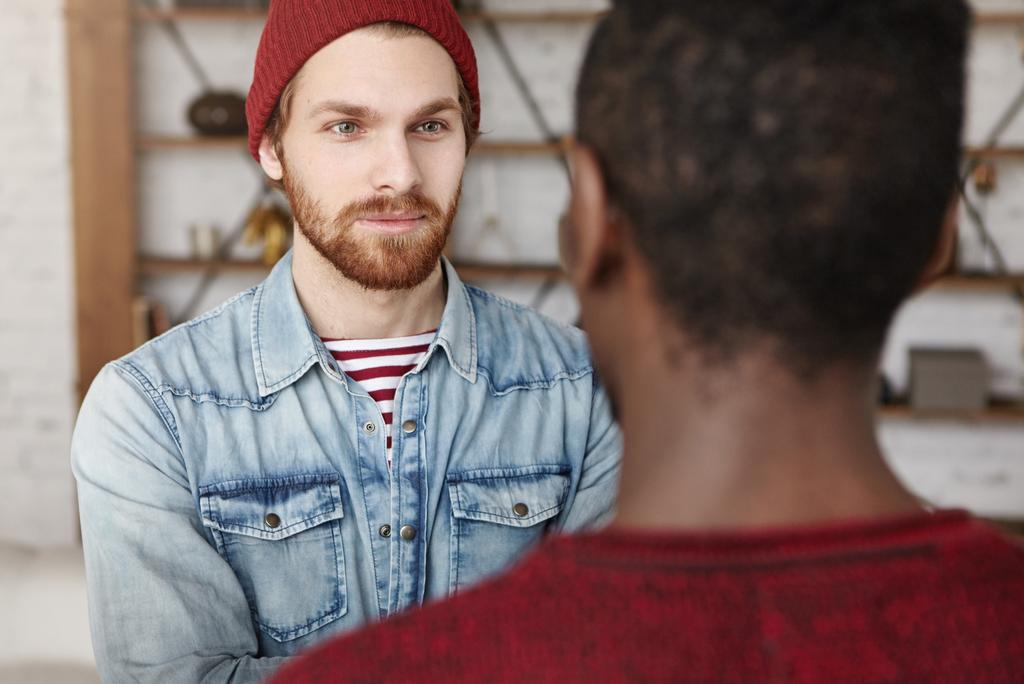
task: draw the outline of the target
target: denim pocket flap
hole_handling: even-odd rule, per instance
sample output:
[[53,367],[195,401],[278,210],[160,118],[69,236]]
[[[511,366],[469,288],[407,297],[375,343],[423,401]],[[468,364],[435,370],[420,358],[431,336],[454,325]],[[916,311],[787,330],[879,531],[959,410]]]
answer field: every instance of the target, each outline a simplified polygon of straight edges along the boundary
[[203,524],[220,531],[248,536],[266,540],[278,540],[287,538],[323,523],[343,517],[339,477],[335,474],[322,474],[229,481],[201,487],[199,491]]
[[537,466],[507,469],[485,469],[451,474],[447,480],[454,518],[491,522],[516,527],[528,527],[553,517],[561,511],[566,499],[570,483],[570,470],[563,466]]

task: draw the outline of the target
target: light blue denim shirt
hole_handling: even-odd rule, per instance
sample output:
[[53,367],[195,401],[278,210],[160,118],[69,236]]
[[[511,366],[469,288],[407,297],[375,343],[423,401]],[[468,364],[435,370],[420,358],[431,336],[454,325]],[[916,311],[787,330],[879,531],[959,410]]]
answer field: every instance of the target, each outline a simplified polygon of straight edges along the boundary
[[445,261],[448,292],[442,323],[425,359],[403,379],[396,394],[392,470],[387,469],[382,414],[367,392],[343,374],[306,319],[293,287],[290,254],[279,263],[265,282],[103,368],[83,403],[74,436],[71,458],[78,485],[93,638],[101,674],[109,682],[259,682],[286,657],[328,636],[448,595],[509,566],[546,532],[582,529],[601,522],[613,506],[621,444],[605,395],[598,387],[582,332],[461,282],[454,269]]

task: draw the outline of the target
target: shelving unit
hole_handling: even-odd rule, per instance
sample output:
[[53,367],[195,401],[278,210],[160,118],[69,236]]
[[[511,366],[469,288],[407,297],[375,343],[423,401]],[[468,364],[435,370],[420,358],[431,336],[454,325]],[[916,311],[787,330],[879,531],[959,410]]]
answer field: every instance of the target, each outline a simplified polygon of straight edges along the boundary
[[[133,37],[139,23],[169,20],[206,21],[264,21],[265,10],[234,8],[215,9],[185,8],[154,10],[137,8],[135,0],[67,0],[67,30],[72,132],[71,146],[73,170],[79,390],[82,394],[102,365],[132,349],[131,303],[140,277],[195,273],[263,273],[268,268],[260,262],[171,259],[139,254],[137,236],[136,169],[139,155],[178,150],[246,150],[244,137],[142,136],[136,135],[133,60]],[[466,279],[509,278],[544,280],[560,277],[557,266],[540,264],[463,264],[457,266]],[[597,21],[605,12],[475,12],[462,15],[466,22],[572,23]],[[474,155],[557,155],[565,149],[563,143],[492,141],[484,139],[475,146]],[[1004,277],[958,275],[941,279],[934,288],[997,291],[1024,285],[1024,274]],[[1024,159],[1024,147],[964,149],[965,156],[998,159]],[[976,14],[977,25],[1024,24],[1024,11]],[[979,419],[1024,420],[1024,409],[1003,407],[984,412]],[[923,417],[907,409],[887,407],[880,411],[884,418]]]
[[1013,424],[1024,422],[1024,405],[995,403],[980,411],[928,410],[929,411],[916,410],[907,405],[884,405],[879,407],[878,416],[881,420],[916,420],[950,422],[983,423],[987,424],[998,423],[1009,423]]
[[[135,129],[134,34],[140,24],[170,20],[205,22],[265,21],[266,10],[253,8],[186,8],[150,9],[139,7],[136,0],[67,0],[68,30],[68,58],[71,76],[72,146],[75,186],[75,220],[79,393],[80,397],[102,365],[132,349],[132,309],[139,278],[180,274],[263,273],[269,269],[258,261],[172,259],[138,254],[137,173],[140,155],[179,150],[245,151],[247,143],[244,137],[164,136],[139,135]],[[499,264],[459,263],[459,271],[468,281],[494,278],[542,281],[560,277],[558,266],[543,264]],[[464,22],[541,23],[545,24],[591,22],[606,13],[599,11],[464,12]],[[557,155],[565,150],[561,143],[480,140],[474,148],[473,155]]]

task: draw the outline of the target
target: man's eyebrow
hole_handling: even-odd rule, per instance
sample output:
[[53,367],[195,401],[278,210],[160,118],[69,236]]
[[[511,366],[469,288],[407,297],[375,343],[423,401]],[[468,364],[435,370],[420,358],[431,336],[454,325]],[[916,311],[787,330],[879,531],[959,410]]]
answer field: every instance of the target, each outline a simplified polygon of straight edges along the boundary
[[445,111],[452,110],[461,111],[462,108],[456,100],[450,97],[435,100],[421,107],[413,114],[412,118],[415,119],[426,117]]
[[365,106],[350,103],[339,100],[326,100],[314,107],[309,116],[312,119],[326,113],[338,114],[358,119],[370,121],[377,121],[382,118],[381,114],[370,108]]
[[[368,107],[354,104],[339,100],[326,100],[315,106],[310,113],[309,118],[316,118],[326,113],[341,115],[368,121],[378,121],[384,118],[382,114]],[[461,111],[461,106],[455,98],[447,97],[432,101],[422,106],[413,113],[411,119],[417,119],[430,116],[441,112],[450,110]]]

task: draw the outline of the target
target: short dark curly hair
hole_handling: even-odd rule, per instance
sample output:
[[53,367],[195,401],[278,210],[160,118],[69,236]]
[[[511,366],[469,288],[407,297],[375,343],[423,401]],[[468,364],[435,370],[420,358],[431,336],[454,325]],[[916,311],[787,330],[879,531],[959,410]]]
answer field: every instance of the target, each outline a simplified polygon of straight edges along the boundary
[[877,357],[893,314],[913,289],[934,250],[955,185],[963,111],[964,60],[970,16],[963,0],[726,0],[700,1],[632,0],[618,2],[595,30],[583,64],[577,92],[577,137],[597,154],[612,202],[627,218],[629,236],[650,267],[661,305],[702,352],[725,363],[753,345],[772,344],[784,365],[805,376],[837,361],[869,362]]

